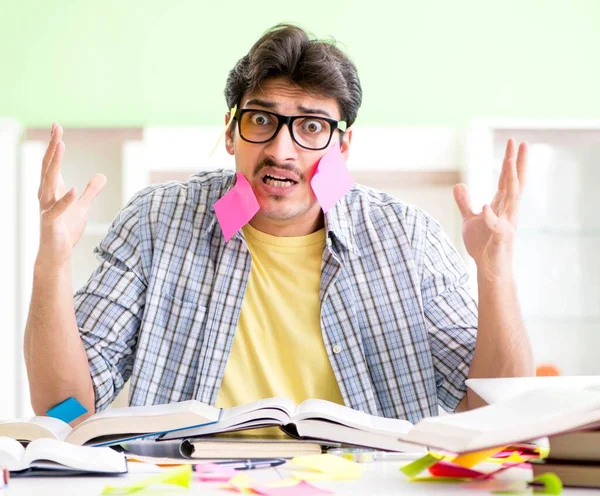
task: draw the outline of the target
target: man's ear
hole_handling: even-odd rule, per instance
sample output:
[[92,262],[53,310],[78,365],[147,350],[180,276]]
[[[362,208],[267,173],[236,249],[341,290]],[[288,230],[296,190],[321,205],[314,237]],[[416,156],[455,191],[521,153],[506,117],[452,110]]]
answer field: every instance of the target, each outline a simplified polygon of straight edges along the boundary
[[344,132],[342,139],[341,147],[341,152],[343,156],[345,161],[347,162],[348,158],[349,158],[350,146],[352,138],[352,130],[353,129],[349,128]]
[[[234,139],[233,139],[235,131],[235,121],[227,128],[225,135],[225,144],[227,152],[231,155],[234,155]],[[231,113],[225,113],[225,125],[228,125],[231,118]]]

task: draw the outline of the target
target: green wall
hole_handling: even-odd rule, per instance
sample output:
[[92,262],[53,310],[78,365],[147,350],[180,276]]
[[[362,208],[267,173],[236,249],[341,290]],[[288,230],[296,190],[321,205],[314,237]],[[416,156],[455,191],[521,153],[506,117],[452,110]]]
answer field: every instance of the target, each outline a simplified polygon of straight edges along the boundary
[[333,36],[340,41],[357,64],[364,88],[364,101],[357,124],[380,126],[465,126],[472,117],[600,118],[600,0],[419,0],[269,1],[135,0],[76,1],[0,0],[0,117],[12,116],[28,126],[47,126],[54,119],[66,126],[120,126],[221,124],[226,108],[222,94],[226,73],[268,26],[284,21],[296,22],[320,37]]

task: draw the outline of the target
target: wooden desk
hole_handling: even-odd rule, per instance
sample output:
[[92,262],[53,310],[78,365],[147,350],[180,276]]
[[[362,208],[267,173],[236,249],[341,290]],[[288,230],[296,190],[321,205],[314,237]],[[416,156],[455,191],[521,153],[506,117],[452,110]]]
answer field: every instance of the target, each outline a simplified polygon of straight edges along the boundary
[[[397,461],[387,461],[364,464],[365,472],[361,478],[353,481],[335,481],[315,483],[319,487],[333,491],[335,495],[343,496],[380,495],[460,495],[469,494],[473,496],[491,494],[486,491],[478,491],[465,489],[458,484],[422,483],[407,482],[398,469],[404,463]],[[105,485],[123,485],[146,477],[151,474],[131,473],[122,477],[70,477],[26,478],[12,479],[9,488],[2,496],[17,496],[54,494],[66,496],[100,495]],[[223,496],[235,494],[218,488],[216,483],[204,483],[193,481],[190,491],[174,487],[171,494],[190,495],[218,495]],[[257,480],[265,482],[287,478],[291,471],[284,466],[275,468],[244,472]],[[529,470],[517,468],[504,472],[503,477],[513,480],[528,480],[532,477]],[[563,495],[577,495],[598,494],[598,489],[565,488]]]

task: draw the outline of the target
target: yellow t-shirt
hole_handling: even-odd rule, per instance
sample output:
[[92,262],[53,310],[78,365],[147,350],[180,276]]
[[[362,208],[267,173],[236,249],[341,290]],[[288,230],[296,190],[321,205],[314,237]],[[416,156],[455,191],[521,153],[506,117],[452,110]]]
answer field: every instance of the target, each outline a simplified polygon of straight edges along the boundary
[[274,396],[289,398],[298,404],[306,399],[317,398],[343,404],[343,399],[324,345],[320,323],[320,285],[322,256],[325,243],[325,229],[320,230],[307,236],[295,237],[278,237],[265,234],[247,225],[243,229],[252,258],[252,266],[233,343],[216,403],[217,407],[230,407]]

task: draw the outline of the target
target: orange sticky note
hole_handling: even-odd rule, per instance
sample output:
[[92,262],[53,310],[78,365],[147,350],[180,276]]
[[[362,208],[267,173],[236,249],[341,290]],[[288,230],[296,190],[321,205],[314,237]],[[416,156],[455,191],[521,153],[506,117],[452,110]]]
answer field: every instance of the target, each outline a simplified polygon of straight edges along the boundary
[[502,450],[506,447],[497,447],[475,452],[466,453],[459,455],[451,461],[458,466],[459,465],[466,468],[471,468]]

